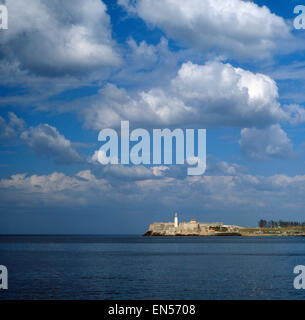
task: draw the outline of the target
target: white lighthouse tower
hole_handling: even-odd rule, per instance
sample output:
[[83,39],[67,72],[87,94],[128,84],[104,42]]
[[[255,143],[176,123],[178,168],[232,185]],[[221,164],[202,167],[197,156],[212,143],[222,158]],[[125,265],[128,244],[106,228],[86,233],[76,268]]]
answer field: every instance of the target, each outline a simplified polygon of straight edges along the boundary
[[178,214],[176,213],[175,212],[174,223],[175,228],[178,228],[178,223],[179,225],[178,220]]

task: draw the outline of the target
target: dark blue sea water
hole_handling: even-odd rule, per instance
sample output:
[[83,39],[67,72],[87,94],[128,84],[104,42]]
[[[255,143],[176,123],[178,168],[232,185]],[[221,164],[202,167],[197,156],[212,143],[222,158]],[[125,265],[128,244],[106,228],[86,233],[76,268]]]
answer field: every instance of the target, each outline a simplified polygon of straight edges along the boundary
[[296,265],[305,264],[305,238],[297,237],[278,238],[220,237],[198,238],[147,238],[139,236],[0,236],[0,264],[7,266],[9,274],[9,290],[0,290],[0,299],[305,299],[305,290],[295,290],[293,286],[293,270]]

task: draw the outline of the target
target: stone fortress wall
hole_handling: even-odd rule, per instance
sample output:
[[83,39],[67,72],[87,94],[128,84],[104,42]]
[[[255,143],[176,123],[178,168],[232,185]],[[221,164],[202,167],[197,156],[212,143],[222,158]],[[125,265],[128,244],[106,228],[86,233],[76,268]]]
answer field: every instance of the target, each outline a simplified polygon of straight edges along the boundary
[[192,235],[197,236],[206,236],[224,234],[239,233],[241,227],[232,225],[225,225],[222,223],[204,223],[198,222],[193,219],[188,222],[182,222],[178,223],[178,218],[176,214],[175,218],[175,222],[170,222],[164,223],[158,222],[151,224],[148,230],[145,235],[148,236],[188,236]]

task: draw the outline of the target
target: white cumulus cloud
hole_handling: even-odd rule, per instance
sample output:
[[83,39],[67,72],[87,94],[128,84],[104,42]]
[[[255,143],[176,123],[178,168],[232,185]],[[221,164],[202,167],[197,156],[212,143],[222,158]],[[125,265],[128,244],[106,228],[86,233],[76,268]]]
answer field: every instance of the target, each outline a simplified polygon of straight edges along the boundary
[[183,64],[174,78],[166,86],[153,88],[146,91],[142,91],[132,94],[112,84],[106,85],[99,93],[89,107],[82,111],[86,126],[95,130],[99,130],[105,127],[119,126],[121,120],[129,120],[137,126],[181,126],[194,125],[204,127],[220,126],[251,127],[263,127],[287,119],[287,114],[281,107],[278,101],[278,89],[276,83],[266,75],[253,73],[240,68],[235,68],[231,64],[214,61],[201,65],[188,62]]
[[37,74],[52,75],[78,74],[94,70],[99,67],[118,65],[120,59],[114,48],[114,43],[111,37],[111,30],[110,19],[106,11],[106,7],[101,0],[90,0],[86,1],[78,0],[55,1],[40,0],[7,0],[6,4],[9,12],[9,29],[0,36],[0,58],[20,63],[20,68],[28,70]]
[[260,59],[265,58],[270,55],[270,52],[275,49],[278,39],[284,39],[289,37],[289,28],[283,18],[271,13],[269,9],[265,6],[261,7],[250,1],[234,0],[174,0],[119,0],[119,3],[125,7],[131,14],[136,14],[141,18],[150,26],[157,27],[165,31],[168,36],[189,47],[196,48],[201,51],[207,52],[213,50],[219,53],[237,57],[253,58]]

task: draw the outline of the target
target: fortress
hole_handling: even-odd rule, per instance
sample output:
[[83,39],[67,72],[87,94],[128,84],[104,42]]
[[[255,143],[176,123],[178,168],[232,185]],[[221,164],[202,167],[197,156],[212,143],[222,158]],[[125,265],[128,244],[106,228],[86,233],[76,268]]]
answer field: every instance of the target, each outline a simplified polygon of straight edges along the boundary
[[170,222],[164,223],[157,222],[150,225],[149,230],[143,236],[237,236],[241,235],[239,231],[243,228],[239,226],[229,225],[225,225],[222,223],[204,223],[198,222],[193,219],[188,222],[178,222],[178,214],[176,213],[174,218],[174,222]]

